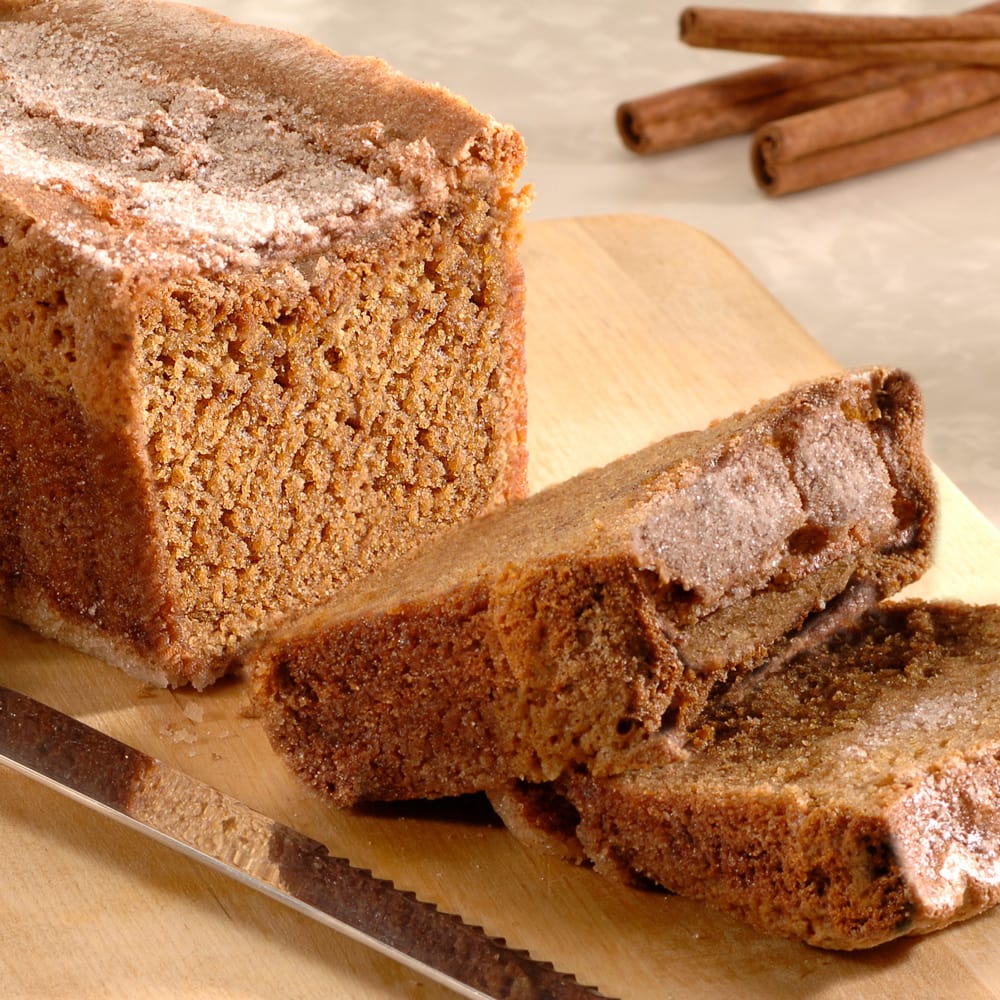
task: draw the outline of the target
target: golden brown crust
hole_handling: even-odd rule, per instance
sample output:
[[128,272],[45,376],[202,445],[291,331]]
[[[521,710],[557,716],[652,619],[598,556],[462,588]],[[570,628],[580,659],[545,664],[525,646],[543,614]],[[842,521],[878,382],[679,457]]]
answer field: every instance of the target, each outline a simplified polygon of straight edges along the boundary
[[[163,553],[153,532],[151,519],[140,516],[146,507],[149,484],[143,477],[143,462],[128,437],[107,433],[86,419],[78,405],[62,394],[44,394],[4,373],[0,375],[0,439],[4,444],[2,481],[4,518],[0,522],[0,575],[3,581],[3,607],[12,617],[37,623],[40,630],[85,650],[101,653],[117,664],[130,662],[134,648],[147,650],[150,663],[132,671],[151,682],[163,684],[184,674],[174,647]],[[122,638],[117,649],[94,639],[94,632]],[[188,681],[206,683],[208,676],[191,676]],[[135,511],[123,518],[122,511]]]
[[525,158],[521,137],[441,88],[409,80],[375,59],[340,56],[302,37],[238,24],[208,11],[176,4],[147,4],[137,19],[133,3],[111,0],[69,0],[64,5],[30,4],[0,13],[7,85],[0,195],[10,178],[13,196],[79,253],[121,272],[120,283],[141,288],[150,274],[174,273],[183,266],[220,271],[236,264],[338,252],[388,234],[414,217],[447,211],[455,187],[494,201],[499,214],[515,214],[520,208],[513,186]]
[[671,438],[446,534],[319,609],[273,633],[253,656],[256,698],[274,743],[305,778],[340,801],[454,794],[501,785],[512,779],[551,780],[573,765],[602,775],[673,753],[662,727],[688,728],[713,687],[786,648],[814,620],[841,622],[920,575],[928,562],[935,500],[920,437],[922,410],[911,380],[897,372],[873,369],[802,386],[702,432]]

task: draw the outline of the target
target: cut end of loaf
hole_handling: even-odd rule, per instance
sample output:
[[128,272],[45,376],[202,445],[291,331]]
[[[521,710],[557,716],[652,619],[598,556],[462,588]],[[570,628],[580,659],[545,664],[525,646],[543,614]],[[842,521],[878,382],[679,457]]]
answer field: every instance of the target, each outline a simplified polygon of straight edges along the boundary
[[[346,581],[369,573],[416,539],[524,493],[517,350],[503,335],[515,295],[501,230],[485,208],[469,204],[465,212],[382,247],[383,259],[356,270],[322,261],[309,286],[282,293],[281,275],[180,283],[166,300],[153,301],[144,315],[142,346],[149,454],[177,616],[188,642],[211,643],[208,651],[235,655],[249,638],[284,615],[331,596]],[[211,640],[203,634],[206,615],[213,624]]]

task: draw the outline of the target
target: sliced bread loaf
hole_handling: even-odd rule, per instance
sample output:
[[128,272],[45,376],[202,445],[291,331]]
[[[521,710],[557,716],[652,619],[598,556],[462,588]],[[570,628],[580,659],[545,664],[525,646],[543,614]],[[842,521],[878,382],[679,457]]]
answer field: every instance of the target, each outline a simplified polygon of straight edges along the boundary
[[648,880],[684,896],[704,900],[767,931],[836,950],[869,947],[902,935],[931,931],[976,914],[1000,901],[1000,606],[891,601],[867,614],[857,625],[777,669],[763,668],[711,700],[702,717],[712,739],[668,766],[602,779],[576,773],[559,785],[513,786],[493,797],[514,832],[538,844],[540,840],[617,878]]
[[252,658],[256,699],[272,741],[303,777],[345,805],[359,800],[439,796],[498,786],[512,779],[549,780],[578,765],[600,775],[671,756],[675,741],[662,730],[686,729],[713,687],[840,624],[920,575],[928,562],[935,501],[930,470],[922,449],[922,407],[914,382],[898,370],[871,369],[813,381],[699,432],[675,436],[447,533],[348,590],[341,598],[271,634]]

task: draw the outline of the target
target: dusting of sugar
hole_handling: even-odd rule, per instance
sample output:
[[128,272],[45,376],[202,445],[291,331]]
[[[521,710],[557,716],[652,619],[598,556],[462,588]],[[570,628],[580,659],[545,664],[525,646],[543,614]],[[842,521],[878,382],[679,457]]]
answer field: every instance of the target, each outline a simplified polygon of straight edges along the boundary
[[908,711],[894,711],[892,715],[881,720],[887,731],[899,735],[912,732],[921,733],[938,733],[945,730],[973,724],[980,714],[976,690],[946,692],[937,696],[916,701]]
[[995,896],[1000,882],[1000,853],[997,849],[997,838],[1000,833],[1000,804],[990,772],[995,765],[991,754],[982,759],[965,761],[962,768],[928,774],[910,793],[906,808],[912,818],[896,835],[897,854],[911,892],[927,914],[939,917],[959,910],[968,899]]
[[[175,265],[181,257],[209,269],[322,250],[330,241],[364,223],[365,215],[392,219],[413,210],[413,192],[380,173],[364,169],[365,157],[375,154],[383,137],[378,123],[354,127],[350,160],[332,154],[330,138],[314,114],[275,95],[224,94],[193,79],[177,80],[138,65],[122,65],[123,51],[95,31],[79,38],[57,24],[6,22],[0,25],[0,171],[72,198],[79,207],[56,224],[53,234],[104,267]],[[420,143],[413,143],[411,160],[427,156]]]

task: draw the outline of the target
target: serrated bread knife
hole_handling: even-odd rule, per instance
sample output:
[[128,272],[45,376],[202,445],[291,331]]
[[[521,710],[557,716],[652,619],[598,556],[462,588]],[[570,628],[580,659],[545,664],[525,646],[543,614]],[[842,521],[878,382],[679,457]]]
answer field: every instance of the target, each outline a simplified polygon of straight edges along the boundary
[[15,691],[0,687],[0,762],[190,856],[466,996],[476,998],[551,998],[555,1000],[591,1000],[602,995],[476,928],[328,852],[325,845],[263,815],[218,790],[83,723]]

